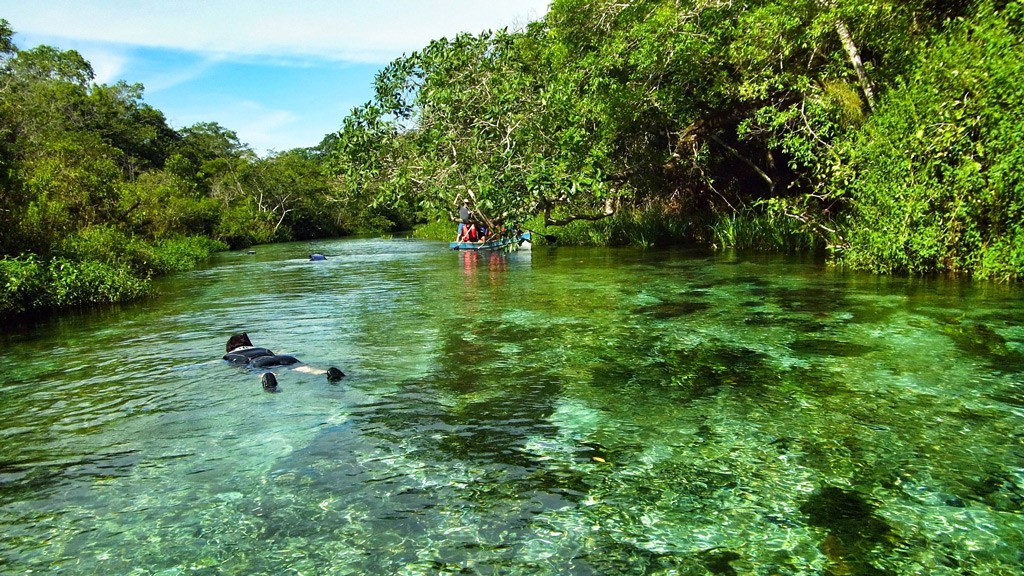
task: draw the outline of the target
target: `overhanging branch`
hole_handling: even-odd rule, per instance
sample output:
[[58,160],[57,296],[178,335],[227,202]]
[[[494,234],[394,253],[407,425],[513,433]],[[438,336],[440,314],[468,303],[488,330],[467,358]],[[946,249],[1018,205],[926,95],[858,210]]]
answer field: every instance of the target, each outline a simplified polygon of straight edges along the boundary
[[768,184],[771,191],[775,190],[775,182],[758,166],[751,160],[743,155],[737,150],[725,142],[716,135],[711,134],[710,139],[717,143],[750,168],[762,179]]
[[603,212],[591,214],[574,214],[561,218],[555,219],[551,217],[551,211],[552,207],[550,199],[543,199],[542,203],[544,210],[544,218],[545,226],[563,226],[575,221],[598,221],[609,217],[615,214],[619,207],[620,202],[618,198],[606,198]]

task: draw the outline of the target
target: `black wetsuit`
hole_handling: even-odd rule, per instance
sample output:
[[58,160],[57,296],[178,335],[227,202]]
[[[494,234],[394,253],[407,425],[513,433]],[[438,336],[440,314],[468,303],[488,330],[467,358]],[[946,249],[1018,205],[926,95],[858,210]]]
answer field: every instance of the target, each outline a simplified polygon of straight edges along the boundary
[[248,346],[236,348],[226,354],[222,359],[235,364],[240,364],[256,368],[260,368],[274,366],[287,366],[301,362],[296,358],[289,355],[276,355],[270,350],[265,348]]

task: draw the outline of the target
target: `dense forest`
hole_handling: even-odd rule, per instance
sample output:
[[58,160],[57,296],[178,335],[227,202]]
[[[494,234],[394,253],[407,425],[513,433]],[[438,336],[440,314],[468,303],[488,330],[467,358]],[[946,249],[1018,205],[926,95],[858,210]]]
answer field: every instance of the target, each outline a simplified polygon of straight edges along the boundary
[[214,251],[261,243],[343,235],[360,229],[340,194],[334,192],[313,151],[298,149],[261,158],[240,141],[234,132],[210,121],[178,130],[169,127],[162,113],[143,102],[143,86],[136,84],[97,85],[91,66],[79,53],[46,46],[22,50],[12,43],[13,31],[9,23],[0,19],[0,217],[0,316],[86,304],[128,300],[151,293],[153,276],[192,268]]
[[1019,3],[993,0],[762,0],[554,0],[546,17],[519,30],[499,30],[438,40],[385,66],[376,76],[374,100],[353,110],[317,147],[258,157],[231,131],[213,122],[172,130],[161,112],[145,104],[140,84],[95,85],[90,65],[78,53],[45,46],[19,50],[9,23],[0,20],[0,250],[0,314],[131,298],[148,292],[152,276],[194,266],[212,250],[262,243],[396,229],[433,223],[436,234],[449,235],[457,201],[465,198],[491,227],[528,227],[573,243],[649,245],[683,243],[776,250],[826,250],[837,264],[888,273],[956,273],[1015,280],[1024,276],[1024,182],[1016,169],[1024,158],[1024,56],[1020,41],[1024,11]]

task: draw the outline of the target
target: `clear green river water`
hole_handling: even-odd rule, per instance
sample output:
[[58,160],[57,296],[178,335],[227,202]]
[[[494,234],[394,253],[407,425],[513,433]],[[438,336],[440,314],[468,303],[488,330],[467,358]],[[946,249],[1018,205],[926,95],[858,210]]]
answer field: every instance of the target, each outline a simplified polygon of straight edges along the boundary
[[[83,575],[344,574],[1019,575],[1024,568],[1024,295],[1020,285],[937,279],[876,277],[835,270],[807,258],[666,250],[543,248],[503,255],[452,252],[441,243],[406,239],[349,239],[269,246],[218,255],[203,269],[160,280],[161,296],[139,303],[4,327],[0,355],[0,574],[45,573]],[[263,391],[258,373],[222,361],[227,337],[246,330],[256,345],[295,355],[311,368],[337,366],[349,375],[338,384],[302,370],[278,369],[279,393]],[[328,255],[326,262],[307,261],[313,250]]]

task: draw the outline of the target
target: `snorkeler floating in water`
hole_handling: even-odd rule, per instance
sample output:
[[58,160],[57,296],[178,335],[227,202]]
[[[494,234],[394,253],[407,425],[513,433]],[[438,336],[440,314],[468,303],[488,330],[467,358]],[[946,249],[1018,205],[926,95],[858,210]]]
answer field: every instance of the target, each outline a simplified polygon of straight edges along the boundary
[[[290,355],[276,354],[269,349],[253,346],[246,332],[244,332],[230,336],[226,346],[226,353],[223,359],[231,363],[241,365],[252,368],[263,369],[276,366],[293,366],[301,363],[298,359]],[[333,367],[323,370],[303,365],[299,365],[291,369],[298,371],[313,374],[326,374],[329,382],[335,382],[341,380],[345,375],[340,369]],[[269,390],[277,390],[277,380],[274,372],[266,371],[261,376],[261,382],[264,389]]]

